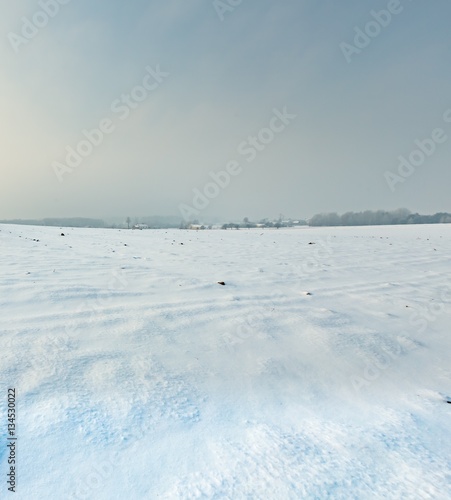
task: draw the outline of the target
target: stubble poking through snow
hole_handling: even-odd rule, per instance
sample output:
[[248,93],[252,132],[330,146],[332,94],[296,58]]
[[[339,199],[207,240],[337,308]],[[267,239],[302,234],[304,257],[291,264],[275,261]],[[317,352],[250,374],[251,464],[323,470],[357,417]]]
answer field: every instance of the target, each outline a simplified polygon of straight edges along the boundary
[[[16,387],[18,410],[18,498],[93,498],[97,499],[144,498],[451,498],[451,452],[447,440],[451,430],[451,289],[451,232],[449,226],[380,227],[257,231],[132,231],[64,229],[65,238],[57,228],[2,226],[0,231],[1,379],[4,395],[8,387]],[[7,469],[5,446],[0,452],[3,472]],[[0,418],[7,422],[4,398]]]

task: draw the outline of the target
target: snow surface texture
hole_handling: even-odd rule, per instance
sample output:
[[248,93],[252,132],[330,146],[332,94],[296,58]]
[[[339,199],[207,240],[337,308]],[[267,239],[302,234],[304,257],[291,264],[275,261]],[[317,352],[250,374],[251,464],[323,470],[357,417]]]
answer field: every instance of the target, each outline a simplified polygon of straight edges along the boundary
[[6,406],[8,386],[17,388],[18,486],[14,499],[283,499],[328,498],[346,499],[451,498],[451,385],[451,225],[426,226],[218,231],[65,229],[0,225],[0,376],[1,468],[0,499],[14,494],[7,492]]

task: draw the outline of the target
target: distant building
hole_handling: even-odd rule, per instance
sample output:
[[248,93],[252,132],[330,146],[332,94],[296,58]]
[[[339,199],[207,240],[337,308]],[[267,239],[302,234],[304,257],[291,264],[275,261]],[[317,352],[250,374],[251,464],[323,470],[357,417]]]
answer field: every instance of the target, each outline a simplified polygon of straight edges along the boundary
[[144,229],[148,229],[150,227],[146,224],[144,224],[138,223],[140,224],[136,224],[131,228],[134,229],[140,229],[140,230]]

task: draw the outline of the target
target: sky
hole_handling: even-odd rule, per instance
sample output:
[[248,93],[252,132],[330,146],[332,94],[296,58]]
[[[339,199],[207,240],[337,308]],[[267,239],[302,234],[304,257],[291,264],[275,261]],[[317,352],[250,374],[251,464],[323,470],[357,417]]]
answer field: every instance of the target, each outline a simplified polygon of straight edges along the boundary
[[168,0],[162,1],[76,0],[18,0],[5,5],[0,20],[0,169],[0,219],[58,217],[104,217],[116,215],[176,215],[188,220],[218,216],[225,219],[276,217],[308,218],[316,213],[405,208],[424,214],[451,210],[449,187],[451,183],[451,36],[449,28],[451,6],[448,0],[321,1],[285,0]]

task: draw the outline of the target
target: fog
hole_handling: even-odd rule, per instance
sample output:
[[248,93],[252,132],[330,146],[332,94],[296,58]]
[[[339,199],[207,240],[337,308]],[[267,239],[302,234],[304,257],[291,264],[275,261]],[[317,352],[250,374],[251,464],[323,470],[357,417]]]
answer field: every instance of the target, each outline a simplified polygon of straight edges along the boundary
[[20,1],[5,8],[0,21],[0,55],[1,163],[2,173],[0,218],[93,217],[160,214],[188,219],[261,217],[311,217],[314,213],[406,208],[423,214],[449,210],[451,112],[448,20],[451,12],[449,2],[378,1],[368,5],[356,0],[345,3],[292,1],[229,2],[225,1],[156,2],[140,0],[128,5],[116,0],[82,1]]

